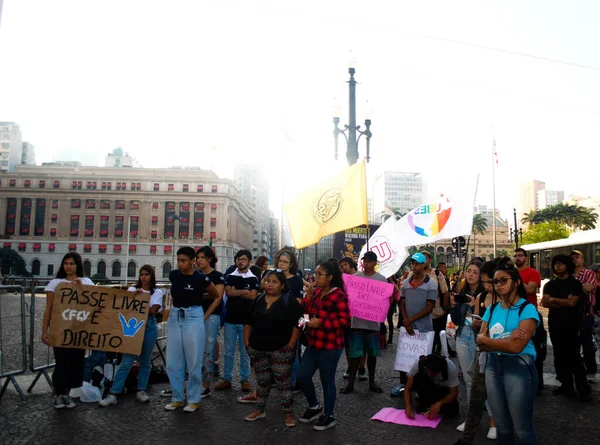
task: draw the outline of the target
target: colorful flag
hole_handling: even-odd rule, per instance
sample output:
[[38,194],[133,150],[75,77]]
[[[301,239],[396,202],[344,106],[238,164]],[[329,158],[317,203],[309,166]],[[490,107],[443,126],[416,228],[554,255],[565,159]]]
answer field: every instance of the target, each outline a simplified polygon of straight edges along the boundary
[[392,215],[375,231],[369,239],[368,243],[363,246],[359,256],[361,266],[362,264],[362,258],[367,249],[367,244],[370,251],[377,254],[379,269],[376,271],[386,277],[386,278],[396,273],[409,255],[406,249],[397,226],[399,221]]
[[324,236],[361,225],[368,224],[368,212],[366,188],[366,175],[365,162],[361,161],[345,169],[332,178],[310,188],[285,205],[285,211],[291,234],[296,248],[300,249],[316,243]]

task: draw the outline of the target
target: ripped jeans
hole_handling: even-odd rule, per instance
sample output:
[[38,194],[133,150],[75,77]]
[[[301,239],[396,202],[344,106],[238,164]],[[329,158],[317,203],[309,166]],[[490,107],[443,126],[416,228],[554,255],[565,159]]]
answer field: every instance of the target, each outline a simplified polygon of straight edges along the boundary
[[205,320],[206,338],[203,360],[203,382],[210,382],[214,379],[215,361],[215,350],[220,327],[220,315],[211,315]]

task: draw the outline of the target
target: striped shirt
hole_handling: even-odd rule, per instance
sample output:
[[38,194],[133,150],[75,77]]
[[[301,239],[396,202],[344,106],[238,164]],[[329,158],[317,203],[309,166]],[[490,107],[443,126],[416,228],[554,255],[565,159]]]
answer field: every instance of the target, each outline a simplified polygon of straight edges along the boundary
[[597,284],[595,272],[586,268],[582,268],[576,278],[583,284],[592,284],[593,288],[592,291],[588,292],[587,293],[589,297],[589,306],[588,310],[590,315],[594,315],[594,308],[596,304],[596,294]]

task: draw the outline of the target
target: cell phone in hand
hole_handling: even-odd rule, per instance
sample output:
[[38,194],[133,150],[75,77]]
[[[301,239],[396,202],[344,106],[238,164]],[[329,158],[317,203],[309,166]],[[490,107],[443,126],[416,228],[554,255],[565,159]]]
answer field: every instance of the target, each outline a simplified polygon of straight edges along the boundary
[[465,294],[455,294],[454,297],[454,301],[457,303],[469,303],[471,302],[471,298],[469,295]]

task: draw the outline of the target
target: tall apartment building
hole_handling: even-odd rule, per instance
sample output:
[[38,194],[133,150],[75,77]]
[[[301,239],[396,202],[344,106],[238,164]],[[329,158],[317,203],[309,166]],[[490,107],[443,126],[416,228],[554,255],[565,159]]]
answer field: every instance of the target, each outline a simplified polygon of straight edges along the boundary
[[538,210],[540,209],[537,198],[538,198],[538,192],[545,190],[545,183],[540,181],[535,180],[531,180],[520,185],[520,216],[519,221],[523,216],[524,214],[529,212],[532,210]]
[[421,173],[397,172],[387,171],[376,176],[373,186],[373,195],[372,208],[375,222],[381,222],[381,216],[387,206],[402,213],[407,213],[422,204],[427,197],[426,186]]
[[230,180],[220,178],[211,171],[176,169],[159,169],[46,166],[29,166],[19,165],[14,173],[5,173],[0,179],[0,233],[4,234],[3,247],[17,250],[25,260],[28,270],[40,278],[49,278],[56,274],[63,255],[73,249],[82,254],[87,275],[101,274],[116,281],[137,276],[140,265],[149,264],[155,266],[158,279],[165,279],[174,265],[176,248],[186,245],[196,248],[211,242],[219,259],[218,267],[223,270],[233,263],[233,257],[239,248],[251,249],[254,221],[254,213]]
[[234,172],[234,182],[238,190],[242,196],[250,205],[253,211],[255,222],[253,237],[252,252],[254,257],[261,255],[270,256],[271,222],[269,204],[269,185],[266,177],[260,166],[248,164],[235,165]]
[[22,146],[21,163],[21,164],[30,165],[36,165],[35,148],[33,145],[28,142],[23,142]]
[[537,192],[537,204],[539,210],[564,202],[564,191],[552,190],[541,190]]
[[15,166],[21,163],[23,145],[21,131],[18,124],[11,122],[0,122],[0,172],[15,171]]

